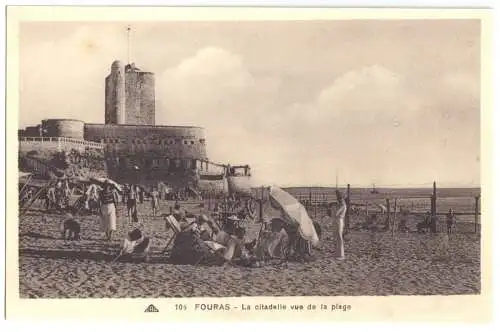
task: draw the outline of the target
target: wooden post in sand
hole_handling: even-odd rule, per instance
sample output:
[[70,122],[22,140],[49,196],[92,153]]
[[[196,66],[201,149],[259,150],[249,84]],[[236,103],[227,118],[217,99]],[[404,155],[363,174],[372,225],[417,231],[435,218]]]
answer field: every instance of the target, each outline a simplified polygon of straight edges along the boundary
[[309,189],[309,205],[312,209],[312,192],[310,186]]
[[388,230],[390,226],[390,216],[391,212],[390,205],[390,199],[388,198],[386,198],[386,213],[387,211],[386,219],[385,224],[386,222],[386,229]]
[[436,234],[437,230],[437,208],[436,204],[437,200],[437,194],[436,183],[434,180],[433,185],[433,193],[431,197],[431,232]]
[[477,232],[477,228],[479,220],[479,202],[480,196],[476,196],[475,199],[475,221],[474,226],[475,233]]
[[397,198],[395,198],[394,201],[394,211],[392,227],[392,234],[394,237],[395,233],[396,227],[397,209]]
[[263,224],[263,210],[264,192],[264,186],[262,186],[261,189],[261,193],[259,203],[259,219],[261,224]]
[[347,188],[346,207],[347,207],[346,214],[346,220],[345,218],[346,223],[345,227],[346,231],[346,233],[348,233],[350,228],[350,219],[351,201],[351,195],[350,184],[347,184]]

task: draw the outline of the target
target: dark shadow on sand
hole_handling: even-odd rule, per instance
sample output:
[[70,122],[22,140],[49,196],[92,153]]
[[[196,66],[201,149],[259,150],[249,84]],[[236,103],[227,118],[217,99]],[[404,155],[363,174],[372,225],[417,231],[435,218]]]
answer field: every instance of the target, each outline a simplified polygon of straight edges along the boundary
[[57,238],[52,236],[40,234],[35,232],[30,231],[28,232],[22,233],[18,236],[21,237],[29,237],[37,239],[59,239]]
[[[20,257],[24,257],[69,260],[87,260],[107,262],[112,262],[118,255],[119,250],[112,252],[105,252],[82,250],[62,250],[36,249],[27,248],[18,250]],[[124,256],[117,260],[116,263],[135,263],[158,264],[169,264],[168,260],[168,256],[152,256],[149,262],[145,262],[144,258],[138,257],[130,257]]]
[[57,259],[83,260],[106,261],[112,261],[116,255],[100,252],[85,251],[81,250],[77,251],[69,250],[49,250],[45,249],[39,250],[27,248],[25,249],[19,249],[19,256],[42,258]]

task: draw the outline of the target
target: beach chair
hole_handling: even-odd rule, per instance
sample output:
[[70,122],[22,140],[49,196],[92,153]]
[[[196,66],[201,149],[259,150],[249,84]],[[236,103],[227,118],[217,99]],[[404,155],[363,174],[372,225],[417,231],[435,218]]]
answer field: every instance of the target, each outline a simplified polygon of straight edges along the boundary
[[[231,260],[226,257],[227,249],[229,249],[225,246],[221,244],[214,241],[200,241],[200,243],[205,247],[203,248],[207,249],[207,253],[206,254],[201,256],[195,264],[194,266],[196,266],[201,263],[204,259],[206,259],[208,255],[213,255],[222,260],[227,264],[232,266],[233,264]],[[234,253],[234,249],[233,247],[233,252],[230,253],[231,257]]]
[[182,230],[180,225],[176,218],[171,214],[165,216],[165,220],[167,229],[172,229],[173,233],[164,249],[162,250],[162,254],[166,252],[171,244]]

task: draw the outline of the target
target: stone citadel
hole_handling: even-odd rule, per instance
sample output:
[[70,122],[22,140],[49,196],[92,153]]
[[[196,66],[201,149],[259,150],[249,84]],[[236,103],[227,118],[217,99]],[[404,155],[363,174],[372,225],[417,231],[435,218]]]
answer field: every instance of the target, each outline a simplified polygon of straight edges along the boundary
[[109,75],[105,79],[105,97],[104,124],[88,123],[75,119],[47,119],[37,126],[32,126],[18,131],[20,154],[38,149],[59,151],[80,150],[103,150],[107,175],[118,181],[130,181],[144,183],[164,181],[175,187],[189,185],[195,181],[199,173],[215,169],[223,173],[223,168],[210,163],[207,154],[204,128],[189,126],[159,126],[155,124],[155,78],[153,73],[142,71],[133,64],[124,65],[119,61],[113,61]]

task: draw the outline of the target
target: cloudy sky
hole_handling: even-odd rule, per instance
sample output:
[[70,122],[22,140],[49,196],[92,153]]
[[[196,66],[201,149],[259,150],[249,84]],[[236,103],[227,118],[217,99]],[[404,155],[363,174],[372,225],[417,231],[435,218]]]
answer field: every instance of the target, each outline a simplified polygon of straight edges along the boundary
[[471,20],[350,21],[231,22],[89,23],[22,23],[20,30],[20,127],[38,123],[45,117],[78,118],[87,122],[104,122],[104,80],[114,59],[127,60],[127,23],[132,25],[131,59],[139,68],[156,73],[156,124],[197,125],[206,127],[208,154],[214,162],[251,163],[257,183],[285,185],[334,185],[336,169],[340,184],[390,186],[428,186],[434,179],[442,186],[474,186],[480,184],[480,22]]

